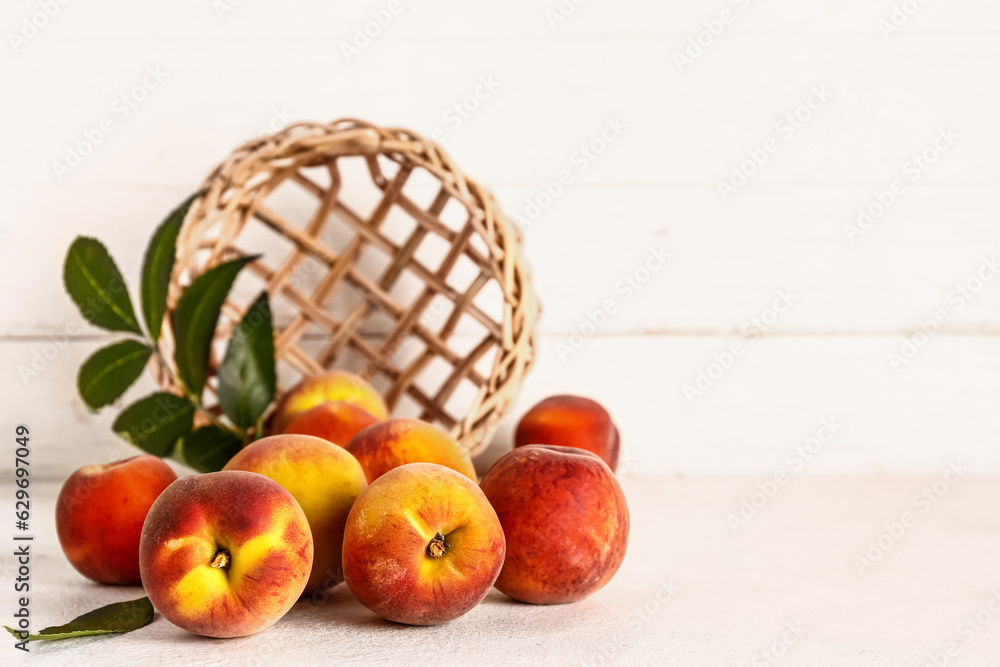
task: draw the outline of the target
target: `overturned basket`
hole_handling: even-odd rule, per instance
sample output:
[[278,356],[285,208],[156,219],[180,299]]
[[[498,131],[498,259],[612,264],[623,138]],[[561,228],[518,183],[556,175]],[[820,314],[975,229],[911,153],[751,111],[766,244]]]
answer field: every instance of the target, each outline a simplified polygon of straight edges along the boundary
[[[465,176],[438,146],[406,130],[379,128],[364,122],[346,119],[327,124],[300,123],[237,148],[205,181],[205,192],[192,208],[179,236],[167,310],[172,312],[183,286],[208,269],[234,257],[262,253],[243,274],[223,310],[215,336],[206,400],[214,398],[220,348],[262,288],[268,292],[275,310],[279,395],[299,380],[335,367],[358,372],[381,392],[394,416],[416,416],[448,429],[472,455],[481,450],[514,401],[533,358],[534,334],[539,308],[524,262],[517,232],[501,212],[492,194]],[[176,389],[163,373],[159,383],[169,390]]]

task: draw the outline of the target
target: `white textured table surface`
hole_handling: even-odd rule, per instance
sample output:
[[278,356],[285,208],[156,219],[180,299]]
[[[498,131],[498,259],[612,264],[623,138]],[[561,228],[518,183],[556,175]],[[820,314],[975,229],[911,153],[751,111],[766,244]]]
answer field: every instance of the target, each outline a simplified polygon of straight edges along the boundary
[[[545,607],[516,604],[495,591],[474,611],[450,624],[429,628],[406,627],[382,621],[359,605],[344,586],[332,589],[325,604],[299,604],[273,628],[249,639],[215,640],[188,635],[158,616],[151,625],[128,635],[32,644],[30,657],[6,644],[0,652],[0,665],[28,659],[33,664],[447,664],[550,664],[805,665],[925,665],[935,653],[939,664],[970,665],[1000,664],[1000,478],[964,476],[947,485],[934,477],[794,477],[735,535],[726,519],[761,480],[744,477],[623,479],[633,521],[628,557],[616,578],[603,590],[577,605]],[[102,587],[85,582],[64,560],[54,535],[52,508],[56,484],[35,485],[31,607],[34,629],[61,623],[100,604],[142,596],[139,588]],[[882,538],[885,554],[861,574],[854,559],[907,511],[914,517],[899,539]],[[3,548],[2,624],[10,624],[15,599],[13,549]],[[0,486],[2,497],[12,498],[9,484]],[[12,544],[9,527],[2,538]]]

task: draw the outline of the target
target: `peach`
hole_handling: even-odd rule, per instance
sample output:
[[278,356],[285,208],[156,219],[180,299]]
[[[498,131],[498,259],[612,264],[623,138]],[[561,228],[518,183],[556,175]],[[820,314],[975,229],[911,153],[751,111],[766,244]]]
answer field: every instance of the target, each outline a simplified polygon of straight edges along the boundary
[[469,456],[452,436],[434,425],[415,419],[397,418],[373,425],[357,433],[346,446],[359,462],[364,470],[369,484],[393,468],[411,463],[435,463],[459,472],[475,482],[477,478],[473,464]]
[[455,619],[472,609],[486,596],[497,577],[504,560],[505,540],[496,513],[476,484],[457,472],[436,464],[414,463],[395,468],[383,475],[363,492],[350,512],[345,533],[343,558],[345,579],[350,590],[363,605],[388,620],[413,625],[432,625]]
[[557,395],[545,399],[534,406],[521,418],[515,433],[515,447],[536,444],[579,448],[592,452],[604,460],[613,472],[617,467],[620,449],[620,435],[609,414],[599,403],[587,398],[570,395]]
[[282,433],[291,421],[299,414],[328,401],[346,401],[363,409],[379,420],[388,418],[388,410],[383,399],[370,384],[357,375],[343,371],[332,371],[321,375],[306,378],[287,393],[278,404],[271,419],[270,427],[271,433]]
[[381,421],[362,408],[345,401],[328,401],[295,416],[282,432],[289,434],[298,434],[316,436],[343,447],[361,430]]
[[245,447],[229,461],[223,470],[242,470],[261,474],[277,482],[295,498],[305,514],[313,537],[314,553],[312,571],[305,588],[306,593],[326,589],[343,581],[341,561],[344,528],[350,509],[367,484],[364,472],[354,457],[344,449],[320,438],[306,435],[283,434],[264,438]]
[[86,466],[73,473],[62,486],[56,505],[56,529],[61,546],[68,560],[84,576],[100,583],[133,585],[140,584],[139,545],[142,526],[150,507],[164,489],[177,479],[176,473],[159,458],[151,455],[141,455],[108,464]]
[[272,625],[288,611],[303,592],[312,568],[313,545],[307,519],[292,495],[273,480],[255,473],[230,470],[182,478],[170,485],[153,504],[143,528],[140,545],[140,566],[143,586],[154,607],[169,621],[192,633],[219,638],[251,635]]
[[482,479],[481,487],[497,514],[506,536],[508,553],[496,586],[501,592],[520,601],[539,604],[555,604],[572,602],[590,595],[608,583],[620,567],[625,555],[629,530],[629,514],[624,495],[612,470],[595,454],[577,448],[530,445],[515,449],[497,461]]

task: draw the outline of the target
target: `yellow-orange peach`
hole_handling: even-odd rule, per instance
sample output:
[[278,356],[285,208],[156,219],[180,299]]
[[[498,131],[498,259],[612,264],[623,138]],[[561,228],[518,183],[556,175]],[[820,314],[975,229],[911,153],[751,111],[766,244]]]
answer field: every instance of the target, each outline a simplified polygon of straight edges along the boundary
[[504,536],[494,511],[476,484],[455,471],[436,464],[414,463],[395,468],[379,478],[362,493],[349,514],[344,543],[344,572],[347,585],[360,602],[383,618],[412,625],[432,625],[454,619],[475,607],[488,593],[502,566],[505,552]]
[[498,515],[507,540],[507,559],[495,586],[502,592],[520,601],[539,604],[567,603],[581,599],[603,587],[616,573],[624,559],[629,531],[629,513],[623,492],[610,468],[595,454],[578,448],[531,445],[515,449],[499,459],[483,478],[481,487]]
[[344,449],[323,439],[306,435],[284,434],[264,438],[245,447],[226,464],[223,470],[242,470],[261,474],[277,482],[293,496],[304,512],[310,527],[314,544],[314,555],[312,571],[305,588],[306,593],[328,588],[343,581],[341,560],[344,528],[348,514],[356,499],[367,485],[363,470],[354,457]]
[[345,447],[353,454],[364,470],[369,483],[396,467],[411,463],[437,463],[458,472],[477,482],[476,472],[470,457],[450,434],[428,423],[414,419],[399,418],[378,423],[357,433]]
[[521,419],[515,432],[515,446],[519,447],[532,444],[574,447],[589,451],[601,457],[613,471],[617,468],[620,450],[620,435],[607,410],[597,402],[587,398],[570,395],[556,395],[543,400],[530,409]]
[[328,401],[295,416],[285,428],[283,433],[315,436],[344,447],[359,431],[381,421],[365,410],[347,401]]
[[68,560],[84,576],[101,583],[131,585],[140,584],[139,545],[142,526],[150,507],[163,490],[178,477],[160,458],[150,455],[142,455],[109,464],[85,466],[72,474],[61,488],[56,505],[56,527],[60,543]]
[[292,419],[299,414],[328,401],[346,401],[363,409],[379,420],[388,418],[388,410],[383,399],[370,384],[357,375],[343,371],[332,371],[327,373],[304,379],[284,396],[277,407],[271,419],[270,428],[271,433],[282,433]]
[[241,471],[224,471],[182,478],[170,485],[152,506],[144,524],[140,544],[140,565],[142,584],[154,607],[168,620],[189,632],[212,637],[234,637],[250,635],[271,626],[289,610],[303,591],[311,570],[314,549],[307,519],[295,499],[277,483],[259,474]]

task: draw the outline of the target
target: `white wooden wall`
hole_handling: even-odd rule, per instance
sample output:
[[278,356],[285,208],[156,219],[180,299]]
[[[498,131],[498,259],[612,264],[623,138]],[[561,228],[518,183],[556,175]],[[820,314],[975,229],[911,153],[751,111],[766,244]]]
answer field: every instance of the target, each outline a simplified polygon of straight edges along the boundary
[[[1000,471],[1000,285],[994,264],[1000,257],[1000,131],[1000,5],[990,0],[723,0],[713,2],[565,0],[472,3],[453,0],[336,1],[179,0],[169,3],[80,0],[5,0],[1,11],[0,78],[4,99],[0,135],[0,280],[5,307],[0,323],[1,435],[26,422],[34,431],[36,474],[62,477],[77,466],[130,452],[108,431],[115,409],[92,417],[75,395],[75,371],[106,336],[83,324],[61,285],[61,263],[71,239],[82,233],[104,240],[128,277],[134,277],[153,226],[237,143],[287,120],[357,117],[443,137],[443,144],[471,175],[492,187],[509,213],[520,217],[560,174],[569,182],[523,230],[543,309],[538,363],[525,386],[519,412],[547,394],[567,391],[595,396],[611,409],[624,435],[627,474],[772,473],[829,418],[843,426],[803,468],[813,472],[940,472],[953,457],[989,473]],[[52,165],[103,123],[113,129],[72,172],[57,176]],[[375,11],[393,18],[349,63],[343,48]],[[943,322],[906,363],[893,365],[889,356],[935,315]],[[871,207],[895,188],[894,202],[861,235],[846,232],[861,207]],[[749,156],[768,157],[743,186],[724,199],[718,188]],[[677,57],[700,32],[719,27],[694,61],[679,66]],[[616,124],[602,153],[586,159],[578,150]],[[592,332],[587,317],[610,301],[614,311]],[[716,376],[700,395],[684,394],[701,372]],[[711,366],[735,344],[740,352],[726,369]],[[465,119],[448,112],[479,91]],[[641,270],[653,251],[670,255],[665,264]],[[484,463],[510,441],[509,421]],[[146,79],[133,108],[120,100]],[[924,152],[935,161],[922,171],[912,160]],[[25,20],[46,23],[24,39]],[[883,30],[897,6],[898,31]],[[646,281],[629,293],[624,276]],[[150,389],[148,378],[126,400]],[[570,15],[550,25],[560,7]]]

